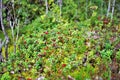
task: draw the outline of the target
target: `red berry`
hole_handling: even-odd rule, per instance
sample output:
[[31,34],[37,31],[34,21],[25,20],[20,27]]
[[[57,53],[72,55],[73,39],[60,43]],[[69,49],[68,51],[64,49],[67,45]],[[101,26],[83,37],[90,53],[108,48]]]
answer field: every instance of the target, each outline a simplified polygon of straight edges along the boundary
[[26,41],[24,41],[24,44],[26,44]]
[[109,19],[105,18],[103,20],[103,24],[108,24],[110,22]]
[[65,66],[66,68],[66,64],[62,64],[63,69]]
[[110,23],[106,20],[105,19],[103,23],[105,24],[107,24]]
[[47,32],[43,32],[46,34],[48,34],[48,31],[45,31]]
[[27,80],[33,80],[31,78],[27,78]]

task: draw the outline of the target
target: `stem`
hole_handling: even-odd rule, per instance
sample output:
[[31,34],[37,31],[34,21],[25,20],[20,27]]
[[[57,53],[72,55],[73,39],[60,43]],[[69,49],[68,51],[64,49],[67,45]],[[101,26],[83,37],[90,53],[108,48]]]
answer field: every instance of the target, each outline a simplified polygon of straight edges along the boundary
[[113,19],[114,10],[115,4],[115,2],[116,0],[113,1],[112,9],[111,20]]
[[109,0],[108,8],[107,12],[107,16],[108,18],[111,6],[110,3],[111,5],[111,0]]

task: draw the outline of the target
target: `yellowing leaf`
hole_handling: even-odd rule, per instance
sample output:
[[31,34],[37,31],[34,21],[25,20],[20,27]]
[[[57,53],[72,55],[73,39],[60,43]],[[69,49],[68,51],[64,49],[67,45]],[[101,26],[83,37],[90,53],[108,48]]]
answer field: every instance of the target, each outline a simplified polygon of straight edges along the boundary
[[92,15],[92,17],[95,17],[97,14],[97,12],[93,12]]

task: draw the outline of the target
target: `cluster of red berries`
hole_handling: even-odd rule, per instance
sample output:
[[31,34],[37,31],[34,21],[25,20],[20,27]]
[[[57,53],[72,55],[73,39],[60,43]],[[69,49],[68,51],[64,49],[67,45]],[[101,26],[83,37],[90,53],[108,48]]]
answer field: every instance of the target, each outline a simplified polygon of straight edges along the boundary
[[98,16],[98,20],[101,21],[103,21],[103,24],[107,24],[111,21],[109,19],[105,17],[104,16],[103,20],[101,16]]

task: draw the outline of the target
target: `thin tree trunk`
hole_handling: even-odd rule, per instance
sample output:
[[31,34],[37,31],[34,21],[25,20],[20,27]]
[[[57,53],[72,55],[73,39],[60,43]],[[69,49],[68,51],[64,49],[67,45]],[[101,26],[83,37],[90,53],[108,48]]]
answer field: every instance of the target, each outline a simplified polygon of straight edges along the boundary
[[19,21],[16,20],[16,25],[17,23],[16,29],[17,27],[17,33],[16,38],[14,44],[14,52],[16,55],[16,48],[18,39],[19,33]]
[[111,19],[112,21],[114,12],[115,2],[117,0],[113,0],[112,10]]
[[48,4],[47,0],[45,0],[46,10],[46,14],[48,14]]
[[60,7],[60,17],[62,14],[62,0],[58,0],[58,4]]
[[[17,43],[19,35],[19,19],[18,21],[17,24],[18,22],[17,27],[17,31],[16,42],[15,44],[17,47]],[[16,52],[16,48],[15,46],[15,50]]]
[[86,0],[86,19],[88,19],[88,13],[87,15],[88,9],[88,0]]
[[[11,32],[12,32],[13,44],[14,45],[14,54],[16,54],[16,44],[18,39],[18,35],[19,35],[19,24],[15,14],[15,9],[14,9],[14,0],[12,1],[13,4],[12,4],[12,9],[13,9],[13,21],[8,22],[10,23]],[[17,34],[15,39],[14,28],[17,28]],[[16,24],[16,25],[15,25]],[[16,27],[15,26],[16,26]]]
[[109,0],[108,8],[107,13],[106,17],[107,16],[108,18],[110,10],[111,6],[111,0]]
[[3,7],[2,9],[2,0],[0,0],[0,19],[2,30],[4,34],[6,40],[5,45],[5,55],[7,60],[8,58],[8,47],[9,39],[7,34],[5,30],[5,28],[3,24],[3,20],[2,11]]
[[14,49],[14,55],[16,52],[16,47],[14,34],[14,23],[15,25],[14,20],[12,23],[10,20],[10,26],[12,34],[13,41]]
[[[17,23],[17,19],[15,22],[13,21],[13,24],[10,20],[10,25],[12,33],[13,40],[14,50],[14,54],[16,54],[16,46],[19,34],[19,20]],[[14,31],[15,23],[16,21],[17,26],[16,27],[17,30],[17,34],[15,39]]]
[[12,0],[13,5],[12,3],[13,15],[13,21],[10,21],[10,25],[12,34],[13,41],[14,49],[14,55],[16,52],[16,46],[15,42],[16,44],[15,39],[14,33],[15,21],[15,15],[14,4],[14,0]]
[[2,39],[0,39],[0,62],[4,61],[3,60],[2,52],[2,48],[5,42],[5,38],[3,42],[2,43]]

